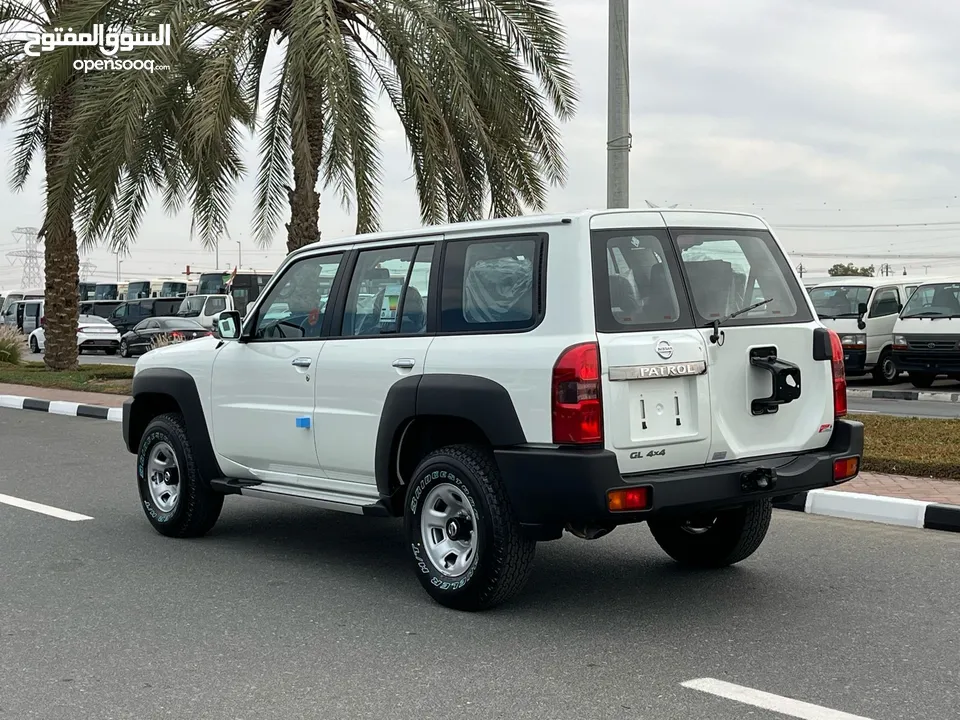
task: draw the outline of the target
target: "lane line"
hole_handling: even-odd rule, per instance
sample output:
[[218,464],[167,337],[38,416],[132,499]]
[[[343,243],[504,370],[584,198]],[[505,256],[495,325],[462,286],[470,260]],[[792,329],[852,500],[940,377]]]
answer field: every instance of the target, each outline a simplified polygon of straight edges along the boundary
[[803,720],[871,720],[864,717],[761,691],[712,678],[701,678],[680,683],[684,687],[696,690],[738,702]]
[[28,510],[58,518],[64,520],[73,522],[93,519],[92,517],[50,506],[26,500],[3,494],[0,494],[0,502],[12,506]]

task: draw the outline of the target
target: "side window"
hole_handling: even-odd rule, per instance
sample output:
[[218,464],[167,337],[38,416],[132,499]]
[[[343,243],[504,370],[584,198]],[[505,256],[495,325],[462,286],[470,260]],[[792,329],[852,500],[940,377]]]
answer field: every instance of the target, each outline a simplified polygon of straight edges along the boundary
[[386,332],[396,332],[398,328],[398,311],[401,298],[417,246],[407,246],[370,249],[359,253],[347,296],[340,335],[348,336],[377,335]]
[[430,290],[430,279],[434,249],[434,245],[426,245],[419,248],[409,276],[409,280],[405,289],[400,308],[401,314],[399,332],[403,334],[422,334],[426,332],[428,299]]
[[290,266],[269,293],[258,311],[253,336],[257,340],[315,338],[320,336],[330,291],[343,257],[342,252],[331,255],[315,256],[302,259]]
[[205,315],[212,315],[224,311],[226,308],[226,302],[224,297],[210,297],[207,298],[205,307],[203,313]]
[[900,313],[900,307],[899,294],[897,288],[884,288],[877,291],[870,317],[883,317]]
[[610,233],[602,247],[609,259],[607,279],[597,278],[594,283],[605,283],[609,293],[609,306],[603,294],[598,292],[598,305],[608,306],[614,322],[619,326],[638,327],[656,325],[672,325],[680,320],[680,308],[672,275],[667,264],[665,248],[660,237],[638,233],[621,234]]
[[540,238],[518,238],[503,239],[450,241],[446,242],[442,278],[441,316],[440,331],[445,332],[490,332],[529,329],[536,324],[541,311],[540,252],[543,242]]
[[146,321],[145,325],[146,329],[159,329],[160,325],[159,321],[154,319]]
[[125,304],[122,304],[115,309],[112,316],[116,318],[126,318],[128,314],[128,310],[129,306]]
[[133,327],[133,332],[138,332],[143,331],[147,329],[150,321],[142,321]]

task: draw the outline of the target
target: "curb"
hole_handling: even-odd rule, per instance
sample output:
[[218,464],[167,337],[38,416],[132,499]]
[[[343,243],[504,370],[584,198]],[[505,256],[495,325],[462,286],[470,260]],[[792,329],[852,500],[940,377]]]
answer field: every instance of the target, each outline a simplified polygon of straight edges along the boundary
[[848,388],[847,392],[848,398],[863,399],[877,399],[934,402],[956,403],[960,402],[960,393],[955,393],[931,391],[906,391],[884,390],[875,390]]
[[800,493],[785,501],[774,503],[776,508],[834,517],[925,529],[932,529],[960,533],[960,506],[940,504],[933,502],[823,489]]
[[48,400],[19,396],[6,395],[0,395],[0,408],[31,410],[66,416],[90,418],[118,422],[122,422],[122,408],[113,408],[105,406],[84,404],[75,402]]

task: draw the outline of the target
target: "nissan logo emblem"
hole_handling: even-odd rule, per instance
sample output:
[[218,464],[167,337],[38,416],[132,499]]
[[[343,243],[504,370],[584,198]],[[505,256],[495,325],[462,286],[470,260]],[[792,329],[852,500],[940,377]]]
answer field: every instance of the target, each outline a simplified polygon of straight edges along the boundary
[[663,359],[668,359],[672,357],[673,353],[673,348],[666,340],[662,340],[657,343],[656,348],[656,353]]

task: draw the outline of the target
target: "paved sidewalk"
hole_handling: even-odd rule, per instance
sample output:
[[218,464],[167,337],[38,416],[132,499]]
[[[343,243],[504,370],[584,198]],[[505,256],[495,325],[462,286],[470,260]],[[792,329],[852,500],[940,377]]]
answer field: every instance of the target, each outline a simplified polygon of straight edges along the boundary
[[950,505],[960,506],[960,480],[943,480],[897,475],[864,472],[852,480],[830,489],[838,491],[860,493],[898,498],[904,498]]
[[22,396],[44,400],[72,402],[87,405],[95,405],[114,408],[121,408],[127,396],[99,393],[83,392],[23,385],[0,383],[0,395]]

